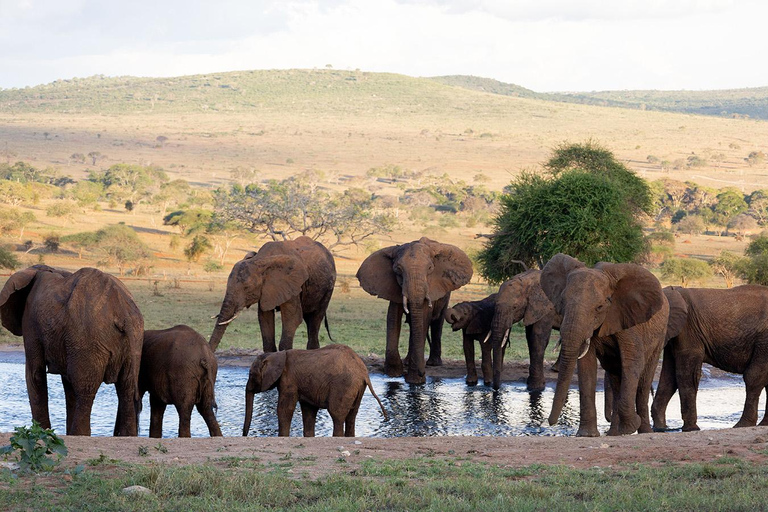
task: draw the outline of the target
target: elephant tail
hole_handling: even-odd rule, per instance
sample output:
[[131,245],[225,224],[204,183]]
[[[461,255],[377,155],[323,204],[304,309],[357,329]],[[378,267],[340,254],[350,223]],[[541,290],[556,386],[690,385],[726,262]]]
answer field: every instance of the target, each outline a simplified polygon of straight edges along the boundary
[[329,338],[332,343],[333,343],[337,342],[333,339],[329,330],[329,326],[328,322],[327,313],[324,317],[324,324]]
[[389,419],[388,418],[388,415],[385,408],[384,408],[383,404],[375,392],[372,386],[372,384],[368,375],[366,375],[366,379],[365,379],[367,386],[371,393],[377,401],[379,404],[383,415],[385,420]]

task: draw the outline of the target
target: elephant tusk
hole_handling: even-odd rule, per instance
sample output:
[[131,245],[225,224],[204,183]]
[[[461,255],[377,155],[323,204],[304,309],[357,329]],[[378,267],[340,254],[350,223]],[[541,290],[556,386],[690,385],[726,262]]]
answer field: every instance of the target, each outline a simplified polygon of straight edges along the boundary
[[504,335],[502,343],[502,348],[506,347],[507,343],[508,343],[510,330],[511,329],[507,329]]
[[487,334],[482,342],[483,344],[487,343],[492,333],[493,332],[489,330],[488,334]]
[[209,318],[213,319],[218,318],[219,315],[214,315]]
[[234,319],[238,317],[239,313],[237,313],[229,319],[225,321],[219,322],[218,325],[226,325],[233,321]]
[[578,356],[578,360],[582,358],[586,355],[589,350],[590,346],[591,338],[589,338],[585,340],[585,346],[582,350],[581,354]]
[[409,314],[409,310],[407,304],[407,298],[405,294],[403,294],[403,307],[406,314]]
[[432,300],[428,298],[428,307],[431,309],[433,306]]
[[559,338],[555,346],[554,347],[553,346],[552,353],[556,353],[561,346],[562,344],[562,338]]

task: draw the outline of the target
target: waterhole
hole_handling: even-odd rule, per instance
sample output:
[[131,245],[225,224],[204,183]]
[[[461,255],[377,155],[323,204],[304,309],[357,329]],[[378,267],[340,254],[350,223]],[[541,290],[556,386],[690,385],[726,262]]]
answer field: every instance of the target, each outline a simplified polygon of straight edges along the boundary
[[[470,387],[461,378],[429,378],[424,386],[407,385],[401,378],[391,378],[378,374],[370,374],[373,386],[388,412],[389,418],[385,421],[376,401],[369,392],[365,394],[357,417],[356,434],[361,437],[435,436],[553,436],[574,435],[578,427],[578,390],[572,388],[559,423],[550,427],[547,421],[554,393],[554,383],[550,383],[542,393],[527,393],[524,383],[504,383],[497,393],[482,385]],[[698,395],[699,426],[703,429],[729,428],[740,418],[745,396],[741,375],[709,378],[706,369]],[[31,415],[26,388],[23,354],[0,354],[0,432],[11,432],[14,427],[31,424]],[[223,366],[219,368],[216,386],[217,416],[224,436],[241,436],[245,407],[244,395],[248,372],[247,368]],[[102,384],[95,400],[91,417],[92,435],[104,436],[112,435],[117,407],[117,399],[113,385]],[[277,390],[256,395],[250,436],[277,436]],[[65,433],[65,400],[59,375],[48,375],[49,405],[52,427],[60,434]],[[178,417],[172,405],[166,409],[163,428],[163,437],[177,437]],[[668,427],[675,428],[682,427],[678,395],[674,396],[667,410]],[[326,411],[322,410],[317,415],[316,436],[331,436],[332,422]],[[149,399],[145,394],[139,428],[139,436],[147,436],[149,429]],[[192,437],[208,436],[208,430],[204,422],[195,410],[192,416]],[[603,434],[610,426],[602,416],[603,400],[602,388],[597,391],[598,427]],[[297,405],[291,429],[291,436],[302,436],[301,412]]]

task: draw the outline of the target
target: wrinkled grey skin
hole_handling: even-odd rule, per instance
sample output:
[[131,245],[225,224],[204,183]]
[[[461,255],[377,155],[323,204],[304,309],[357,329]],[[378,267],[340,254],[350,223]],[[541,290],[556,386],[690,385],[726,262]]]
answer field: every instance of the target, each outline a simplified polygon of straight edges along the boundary
[[26,380],[32,416],[43,428],[50,428],[46,372],[61,375],[66,401],[66,434],[71,435],[91,435],[90,418],[94,398],[102,382],[115,384],[118,400],[118,408],[114,436],[137,436],[138,383],[143,333],[143,318],[130,293],[118,279],[93,268],[83,268],[73,273],[42,265],[36,265],[13,274],[0,292],[0,311],[3,326],[17,336],[23,336],[26,360]]
[[608,435],[651,432],[648,404],[653,376],[665,340],[669,311],[669,304],[656,277],[640,265],[599,263],[592,268],[567,255],[557,254],[545,265],[541,275],[542,288],[562,318],[560,333],[562,341],[558,381],[549,421],[551,425],[557,421],[564,405],[571,379],[578,362],[579,371],[580,417],[579,436],[598,436],[595,399],[598,359],[606,371],[613,394],[614,409]]
[[217,372],[217,361],[212,349],[201,335],[187,325],[178,325],[164,330],[145,330],[139,381],[140,396],[149,391],[151,415],[149,437],[161,439],[163,417],[167,405],[174,405],[179,416],[179,437],[191,437],[191,413],[195,406],[205,421],[211,436],[221,436],[222,434],[214,413],[216,406],[214,390]]
[[372,387],[365,364],[351,348],[340,344],[333,344],[314,350],[291,350],[262,354],[251,364],[245,398],[246,406],[243,435],[248,436],[252,419],[254,395],[277,387],[279,396],[277,409],[279,436],[288,436],[296,403],[300,402],[305,437],[314,437],[316,416],[319,409],[327,409],[333,421],[333,436],[355,437],[355,420],[366,386],[377,400],[386,419],[387,413]]
[[[728,372],[742,374],[745,382],[746,396],[743,412],[735,427],[755,426],[758,419],[759,399],[763,389],[768,388],[768,287],[757,285],[745,285],[727,289],[714,289],[669,287],[665,289],[683,303],[678,330],[665,347],[661,374],[657,391],[651,408],[655,430],[666,430],[666,408],[671,397],[679,390],[684,431],[698,430],[696,399],[703,361]],[[760,421],[761,426],[768,425],[768,415]]]
[[228,279],[227,288],[209,343],[215,352],[228,325],[242,309],[258,303],[258,316],[264,352],[273,352],[277,350],[275,339],[275,311],[281,312],[282,329],[279,350],[292,349],[295,332],[304,320],[308,334],[307,349],[319,348],[319,332],[332,295],[336,278],[335,262],[330,252],[321,244],[303,235],[293,241],[268,242],[256,253],[250,253],[242,260],[235,264]]
[[[434,241],[424,237],[419,240],[382,249],[371,254],[361,265],[356,275],[362,288],[369,293],[390,302],[387,317],[387,337],[385,357],[385,372],[392,377],[403,375],[405,369],[398,348],[403,314],[406,313],[410,325],[409,350],[405,360],[406,372],[405,381],[412,384],[423,384],[426,380],[426,364],[437,366],[442,364],[441,355],[441,339],[444,317],[450,298],[450,292],[468,283],[472,276],[473,271],[471,262],[464,252],[455,246]],[[424,355],[428,328],[431,332],[430,360],[425,363]]]
[[497,293],[476,301],[467,301],[458,303],[445,311],[445,321],[451,326],[453,331],[462,330],[463,350],[467,369],[466,384],[472,386],[478,384],[478,377],[475,362],[475,341],[480,342],[481,354],[481,366],[485,385],[490,386],[493,376],[490,344],[486,341],[490,331],[496,304]]

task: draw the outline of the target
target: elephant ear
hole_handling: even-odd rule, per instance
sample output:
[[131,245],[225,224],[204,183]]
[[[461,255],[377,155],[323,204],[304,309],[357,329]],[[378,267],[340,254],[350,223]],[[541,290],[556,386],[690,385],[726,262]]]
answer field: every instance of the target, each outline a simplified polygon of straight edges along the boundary
[[667,329],[665,339],[667,341],[678,336],[685,325],[687,321],[688,311],[688,305],[676,287],[664,287],[663,292],[669,303],[669,317],[667,325]]
[[537,322],[550,313],[554,313],[554,309],[552,303],[546,295],[541,286],[540,277],[541,271],[530,270],[531,275],[526,277],[528,284],[527,288],[528,300],[523,320],[523,324],[527,326]]
[[558,253],[547,262],[541,272],[540,277],[541,288],[554,307],[557,313],[562,314],[564,308],[563,299],[563,292],[566,286],[568,274],[575,269],[586,267],[583,263],[573,257],[560,253]]
[[420,242],[428,244],[432,251],[434,270],[427,276],[428,282],[428,292],[430,300],[435,301],[443,297],[448,293],[461,287],[469,282],[473,274],[473,270],[471,260],[462,250],[455,246],[432,241],[423,237]]
[[379,250],[370,255],[364,260],[359,269],[356,276],[362,288],[370,294],[389,301],[398,303],[402,303],[402,289],[393,268],[394,258],[399,246],[391,246]]
[[495,312],[498,293],[494,293],[476,303],[474,310],[474,315],[473,319],[468,326],[466,332],[469,334],[482,334],[487,333],[490,328]]
[[663,307],[664,295],[658,280],[650,271],[636,264],[626,263],[615,264],[609,263],[599,263],[595,268],[604,272],[616,283],[611,296],[611,305],[601,326],[598,333],[599,336],[607,336],[646,322]]
[[309,276],[306,266],[297,257],[286,255],[277,255],[263,258],[258,260],[259,270],[264,279],[258,306],[264,311],[272,310],[296,296],[300,295],[303,286]]
[[262,392],[266,391],[272,388],[281,376],[285,368],[288,351],[280,351],[267,355],[262,362],[260,370],[262,376],[261,389]]
[[15,335],[22,336],[22,320],[27,298],[35,277],[37,276],[38,272],[56,272],[66,276],[72,274],[65,271],[59,271],[51,267],[44,265],[34,265],[11,275],[0,293],[0,316],[3,326]]

